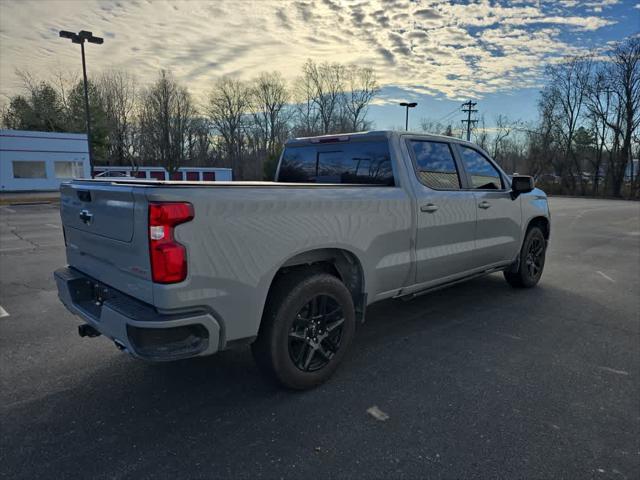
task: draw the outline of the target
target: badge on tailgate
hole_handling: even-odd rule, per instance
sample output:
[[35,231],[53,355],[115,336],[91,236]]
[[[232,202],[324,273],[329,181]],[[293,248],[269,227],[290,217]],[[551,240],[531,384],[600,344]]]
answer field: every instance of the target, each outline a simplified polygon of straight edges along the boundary
[[84,209],[80,211],[79,217],[82,222],[87,225],[91,224],[91,223],[93,219],[93,215],[89,210],[85,209]]

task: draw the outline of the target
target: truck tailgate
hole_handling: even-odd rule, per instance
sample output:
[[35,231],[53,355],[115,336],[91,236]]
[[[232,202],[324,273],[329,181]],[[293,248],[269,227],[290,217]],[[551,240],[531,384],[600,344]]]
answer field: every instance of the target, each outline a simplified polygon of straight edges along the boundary
[[147,204],[143,187],[107,183],[101,184],[78,181],[61,185],[61,217],[65,235],[67,261],[70,266],[103,283],[124,292],[147,303],[152,303],[152,287],[148,248],[148,231]]

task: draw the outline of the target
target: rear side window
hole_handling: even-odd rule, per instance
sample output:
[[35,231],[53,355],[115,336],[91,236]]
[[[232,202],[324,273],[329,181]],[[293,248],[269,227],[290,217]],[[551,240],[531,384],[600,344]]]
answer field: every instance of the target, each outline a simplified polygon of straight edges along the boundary
[[434,189],[445,190],[457,190],[461,188],[460,180],[451,149],[448,143],[441,142],[410,140],[411,146],[415,155],[416,163],[416,172],[420,181],[427,186]]
[[294,147],[289,147],[285,149],[280,167],[278,182],[289,182],[371,184],[393,186],[394,181],[387,141],[377,141],[375,142],[363,142],[341,143],[326,145]]
[[305,183],[315,183],[317,172],[317,156],[315,147],[305,146],[301,147],[286,148],[283,154],[278,177],[278,181],[282,182]]
[[481,154],[477,151],[471,148],[460,146],[464,167],[470,178],[472,188],[477,189],[494,189],[498,190],[503,188],[501,176],[497,169]]

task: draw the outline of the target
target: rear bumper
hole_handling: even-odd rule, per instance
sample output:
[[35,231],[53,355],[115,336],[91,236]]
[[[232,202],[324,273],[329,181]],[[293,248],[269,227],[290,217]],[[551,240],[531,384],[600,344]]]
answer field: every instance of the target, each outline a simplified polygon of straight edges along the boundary
[[105,336],[111,339],[121,348],[135,357],[151,361],[169,361],[198,356],[210,355],[218,351],[220,340],[220,325],[210,313],[205,311],[197,311],[168,315],[159,313],[151,306],[97,281],[70,267],[66,267],[57,270],[54,274],[60,300],[70,311],[81,318]]

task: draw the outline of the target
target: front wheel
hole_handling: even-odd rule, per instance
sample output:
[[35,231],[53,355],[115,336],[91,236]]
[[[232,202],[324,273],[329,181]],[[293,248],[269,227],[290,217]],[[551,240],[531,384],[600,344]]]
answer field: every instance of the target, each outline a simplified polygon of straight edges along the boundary
[[527,232],[520,254],[518,262],[514,269],[503,272],[507,282],[512,286],[516,288],[529,288],[533,287],[539,282],[544,268],[546,251],[546,240],[541,229],[533,225]]
[[281,384],[292,389],[307,389],[326,381],[334,372],[343,358],[355,333],[355,310],[350,292],[340,280],[334,276],[326,273],[292,272],[278,279],[269,296],[258,337],[252,346],[252,350],[257,363]]

